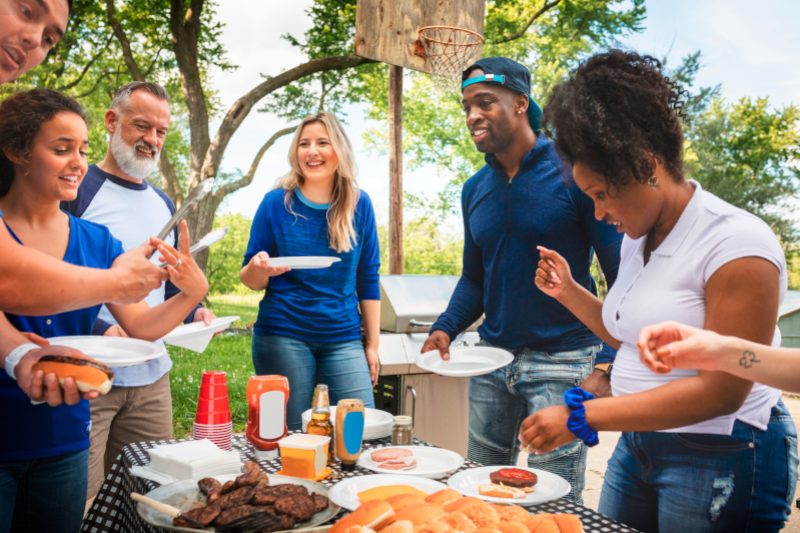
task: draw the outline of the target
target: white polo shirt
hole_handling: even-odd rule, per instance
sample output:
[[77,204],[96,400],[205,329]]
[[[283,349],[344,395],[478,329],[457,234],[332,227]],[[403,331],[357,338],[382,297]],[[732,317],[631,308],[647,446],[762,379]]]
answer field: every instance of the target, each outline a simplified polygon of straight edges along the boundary
[[[611,335],[623,343],[617,354],[611,378],[613,396],[619,396],[646,391],[679,379],[697,375],[698,371],[674,369],[668,374],[655,374],[641,362],[636,345],[639,333],[643,327],[670,320],[703,329],[706,313],[704,296],[706,283],[719,268],[732,261],[746,257],[761,257],[774,264],[780,270],[780,303],[784,299],[787,288],[787,271],[785,257],[777,238],[768,225],[757,217],[731,205],[703,190],[697,181],[689,181],[696,188],[693,196],[673,229],[644,265],[643,252],[647,236],[634,240],[627,236],[623,239],[618,277],[603,305],[603,318],[605,326]],[[688,426],[664,431],[731,435],[735,420],[740,420],[762,430],[766,429],[772,408],[782,395],[780,390],[756,383],[741,408],[735,413]],[[772,346],[780,346],[780,332],[776,325]]]

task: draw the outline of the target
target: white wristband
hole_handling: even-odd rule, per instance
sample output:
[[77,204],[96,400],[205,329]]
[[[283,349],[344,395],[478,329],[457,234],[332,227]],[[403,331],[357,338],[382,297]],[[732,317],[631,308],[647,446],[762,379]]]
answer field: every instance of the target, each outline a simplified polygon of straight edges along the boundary
[[27,343],[17,347],[8,354],[5,359],[4,362],[5,369],[7,373],[12,379],[16,380],[17,378],[15,374],[15,367],[24,356],[31,351],[41,347],[32,343]]

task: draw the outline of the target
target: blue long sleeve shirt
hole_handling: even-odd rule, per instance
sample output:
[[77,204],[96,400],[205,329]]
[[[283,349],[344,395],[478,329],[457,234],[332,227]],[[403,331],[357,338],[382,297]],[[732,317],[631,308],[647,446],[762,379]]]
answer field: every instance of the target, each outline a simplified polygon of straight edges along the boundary
[[[465,233],[462,275],[446,310],[436,322],[431,331],[441,330],[453,338],[485,314],[485,320],[478,330],[482,338],[494,345],[508,349],[526,348],[548,352],[566,351],[600,343],[599,339],[568,310],[555,299],[548,296],[535,286],[535,274],[539,258],[538,245],[555,250],[568,261],[574,280],[596,294],[596,284],[590,273],[593,250],[597,255],[609,285],[613,284],[617,275],[622,237],[613,226],[595,219],[593,201],[575,185],[570,165],[559,156],[552,141],[540,133],[534,148],[524,156],[516,176],[511,181],[491,153],[486,156],[486,165],[466,182],[462,191],[462,208]],[[596,362],[613,362],[616,352],[606,345],[597,357]]]
[[315,204],[304,197],[297,188],[290,199],[292,214],[286,207],[284,189],[275,189],[265,196],[257,211],[252,224],[248,248],[244,257],[243,268],[260,251],[266,251],[270,257],[295,256],[325,256],[338,257],[342,260],[325,269],[293,270],[271,279],[259,306],[259,311],[254,330],[257,335],[282,335],[308,342],[339,342],[360,339],[361,317],[358,310],[358,300],[380,300],[379,274],[380,258],[374,210],[367,194],[362,190],[352,219],[357,238],[352,250],[339,254],[329,243],[327,216],[328,204]]

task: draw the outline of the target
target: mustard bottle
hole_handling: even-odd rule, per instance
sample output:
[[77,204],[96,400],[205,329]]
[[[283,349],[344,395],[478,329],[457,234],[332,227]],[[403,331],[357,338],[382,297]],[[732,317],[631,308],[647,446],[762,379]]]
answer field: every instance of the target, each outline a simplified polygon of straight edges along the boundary
[[356,399],[343,399],[338,402],[336,412],[335,437],[335,452],[337,457],[341,462],[341,470],[346,471],[354,471],[356,463],[360,455],[361,451],[365,420],[365,415],[363,401]]

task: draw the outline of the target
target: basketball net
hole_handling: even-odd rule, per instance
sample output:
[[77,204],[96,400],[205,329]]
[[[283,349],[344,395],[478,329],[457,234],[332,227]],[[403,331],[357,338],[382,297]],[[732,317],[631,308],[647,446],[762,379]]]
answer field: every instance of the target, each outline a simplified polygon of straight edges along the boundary
[[475,32],[462,28],[443,26],[430,26],[420,28],[414,54],[428,59],[431,67],[434,86],[441,95],[445,95],[449,93],[461,94],[461,76],[463,71],[475,55],[483,41],[483,37]]

